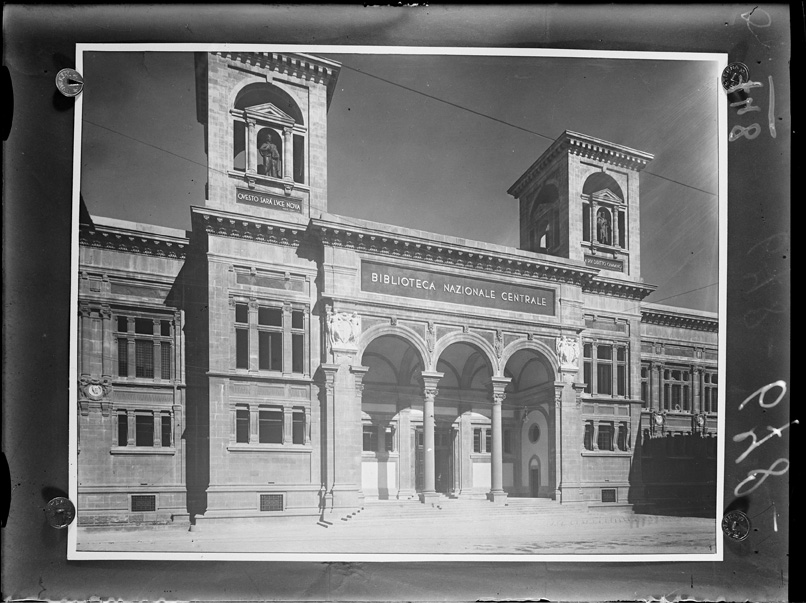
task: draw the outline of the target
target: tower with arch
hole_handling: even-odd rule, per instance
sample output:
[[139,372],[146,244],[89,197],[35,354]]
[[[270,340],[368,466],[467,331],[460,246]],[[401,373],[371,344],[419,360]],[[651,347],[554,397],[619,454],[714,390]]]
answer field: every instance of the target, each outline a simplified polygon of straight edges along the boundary
[[583,261],[588,265],[636,280],[640,279],[640,214],[639,173],[653,158],[652,154],[566,130],[529,168],[507,191],[519,201],[520,231],[520,247],[528,251]]

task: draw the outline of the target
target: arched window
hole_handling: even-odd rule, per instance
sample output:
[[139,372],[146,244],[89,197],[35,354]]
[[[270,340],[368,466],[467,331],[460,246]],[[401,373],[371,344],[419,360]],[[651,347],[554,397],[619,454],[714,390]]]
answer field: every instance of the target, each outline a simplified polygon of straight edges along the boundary
[[559,243],[559,192],[555,184],[547,184],[542,187],[534,198],[530,215],[529,244],[529,250],[544,253],[549,253],[556,249]]
[[305,184],[307,180],[305,161],[307,145],[307,131],[300,108],[288,93],[276,86],[266,83],[249,84],[240,91],[230,112],[233,119],[233,170],[269,178]]
[[582,197],[582,241],[590,242],[627,249],[627,213],[628,209],[622,189],[613,177],[604,172],[596,172],[587,178],[583,186]]

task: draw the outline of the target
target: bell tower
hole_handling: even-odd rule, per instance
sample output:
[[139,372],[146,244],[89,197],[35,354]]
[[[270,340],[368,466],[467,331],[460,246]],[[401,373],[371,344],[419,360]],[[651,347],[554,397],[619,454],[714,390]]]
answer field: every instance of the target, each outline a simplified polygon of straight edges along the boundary
[[508,193],[519,200],[520,247],[525,250],[583,261],[590,266],[640,280],[640,229],[639,172],[653,159],[654,155],[574,132],[565,131],[509,189]]
[[197,120],[205,126],[205,143],[208,162],[206,206],[233,212],[302,223],[327,208],[327,113],[340,69],[339,63],[310,55],[273,52],[212,52],[196,54]]

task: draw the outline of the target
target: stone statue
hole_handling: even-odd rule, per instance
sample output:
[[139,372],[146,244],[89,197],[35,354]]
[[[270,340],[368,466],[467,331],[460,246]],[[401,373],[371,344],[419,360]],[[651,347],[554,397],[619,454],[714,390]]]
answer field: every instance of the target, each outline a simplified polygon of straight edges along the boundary
[[600,211],[597,218],[598,234],[598,239],[600,243],[605,244],[610,244],[609,227],[609,221],[607,216],[604,211]]
[[356,348],[360,332],[360,318],[356,312],[350,314],[346,312],[334,313],[329,306],[327,309],[327,328],[328,340],[331,350],[334,348]]
[[269,139],[268,139],[259,146],[259,151],[262,157],[266,175],[271,177],[280,178],[281,176],[281,160],[279,151],[276,145]]
[[560,360],[561,368],[571,368],[578,369],[579,345],[577,338],[561,336],[556,339],[556,350]]

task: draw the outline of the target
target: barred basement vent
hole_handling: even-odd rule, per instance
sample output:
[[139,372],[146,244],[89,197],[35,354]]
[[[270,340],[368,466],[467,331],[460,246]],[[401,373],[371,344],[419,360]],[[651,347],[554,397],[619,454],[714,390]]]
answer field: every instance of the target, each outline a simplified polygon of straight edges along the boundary
[[601,502],[606,503],[616,503],[616,489],[601,489]]
[[260,511],[283,511],[283,494],[260,494]]
[[156,495],[131,495],[131,512],[152,512],[156,510]]

